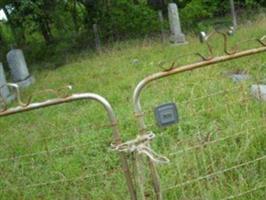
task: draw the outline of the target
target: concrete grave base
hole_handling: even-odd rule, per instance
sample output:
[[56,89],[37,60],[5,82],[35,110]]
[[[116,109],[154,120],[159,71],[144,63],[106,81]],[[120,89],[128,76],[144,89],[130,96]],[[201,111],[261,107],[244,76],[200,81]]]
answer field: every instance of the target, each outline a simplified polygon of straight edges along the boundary
[[185,38],[185,35],[184,34],[180,34],[178,35],[171,35],[170,38],[170,42],[177,45],[183,45],[188,44],[188,43]]
[[11,101],[15,100],[16,96],[13,94],[8,95],[10,96],[5,97],[5,99],[4,99],[6,103],[10,103]]
[[32,76],[31,76],[26,79],[21,81],[15,82],[20,88],[24,88],[29,86],[34,83],[35,83],[35,78]]

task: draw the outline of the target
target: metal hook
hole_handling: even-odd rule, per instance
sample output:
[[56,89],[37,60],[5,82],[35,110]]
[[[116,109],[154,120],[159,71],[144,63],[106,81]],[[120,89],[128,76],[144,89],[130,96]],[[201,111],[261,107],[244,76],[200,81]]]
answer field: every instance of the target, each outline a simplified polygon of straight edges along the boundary
[[216,32],[217,31],[213,31],[207,35],[206,32],[202,31],[199,33],[199,37],[200,43],[204,43],[208,41],[208,39],[212,37]]
[[209,34],[208,35],[204,32],[200,32],[199,37],[201,43],[206,43],[208,47],[209,52],[211,56],[209,57],[203,56],[202,54],[198,53],[196,54],[199,56],[205,61],[211,60],[213,57],[213,49],[211,45],[210,45],[208,41],[213,35],[218,34],[222,35],[223,36],[224,44],[224,50],[225,54],[230,55],[232,55],[236,53],[237,52],[237,48],[238,46],[235,47],[233,51],[228,50],[228,35],[233,35],[234,31],[234,29],[233,27],[229,27],[229,29],[226,33],[218,30],[216,29]]
[[[68,92],[72,91],[73,88],[72,85],[67,85],[67,86],[57,89],[57,90],[59,97],[66,98],[70,96],[71,94]],[[64,91],[66,92],[61,94],[61,91],[65,92]]]
[[[54,94],[56,98],[66,98],[72,95],[69,92],[70,91],[71,91],[73,87],[71,85],[67,85],[67,86],[57,89],[58,90],[52,89],[48,89],[42,90],[34,94],[39,94],[44,92],[49,93],[50,93]],[[64,93],[61,92],[65,90],[68,89],[67,91],[69,91]]]
[[206,43],[206,44],[208,48],[209,54],[209,56],[207,57],[198,52],[199,53],[194,54],[200,57],[203,61],[208,61],[213,59],[214,58],[213,51],[212,47],[211,46],[207,40]]
[[162,69],[163,69],[163,72],[167,72],[172,70],[175,66],[176,62],[174,61],[169,68],[165,68],[161,65],[158,66]]
[[[167,72],[172,70],[174,68],[180,65],[180,63],[176,63],[178,62],[176,60],[178,60],[180,58],[189,57],[187,56],[199,55],[196,53],[197,54],[193,53],[187,53],[189,54],[184,54],[177,57],[176,59],[175,61],[173,61],[170,67],[166,68],[163,66],[168,62],[164,61],[161,61],[158,65],[158,67],[162,69],[163,72]],[[201,59],[203,57],[202,55]]]
[[256,40],[263,46],[266,46],[266,40],[265,42],[266,36],[265,34],[264,36],[263,36],[259,39]]
[[236,53],[237,53],[238,45],[237,43],[233,50],[229,51],[231,50],[228,50],[228,33],[220,32],[221,31],[216,31],[217,33],[223,36],[224,42],[224,53],[226,53],[228,55],[232,55]]
[[23,102],[21,98],[20,88],[19,88],[18,84],[12,83],[8,83],[6,84],[9,88],[10,87],[15,89],[16,97],[18,104],[23,107],[27,107],[31,102],[32,98],[32,96],[29,97],[26,103]]
[[213,49],[211,45],[209,44],[208,39],[214,35],[215,33],[215,31],[212,31],[211,33],[207,35],[205,32],[200,32],[199,37],[201,43],[206,43],[207,47],[208,47],[209,55],[208,57],[205,56],[200,53],[199,53],[194,54],[198,56],[204,61],[208,61],[214,58],[213,53]]

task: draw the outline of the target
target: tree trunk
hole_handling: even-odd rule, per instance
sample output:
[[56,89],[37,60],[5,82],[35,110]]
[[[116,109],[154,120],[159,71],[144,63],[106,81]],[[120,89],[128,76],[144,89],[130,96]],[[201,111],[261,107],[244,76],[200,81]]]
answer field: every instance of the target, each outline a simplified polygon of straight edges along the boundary
[[53,37],[51,31],[50,25],[47,19],[41,19],[39,23],[41,32],[46,43],[46,44],[50,44],[53,40]]
[[78,32],[78,27],[79,29],[78,25],[77,16],[77,0],[73,0],[73,4],[72,15],[73,22],[75,31]]

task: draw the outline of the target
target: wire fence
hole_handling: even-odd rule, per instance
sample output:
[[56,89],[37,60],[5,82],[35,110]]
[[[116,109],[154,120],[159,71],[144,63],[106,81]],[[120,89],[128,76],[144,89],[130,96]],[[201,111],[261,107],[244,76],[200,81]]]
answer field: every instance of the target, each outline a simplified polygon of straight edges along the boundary
[[[166,163],[170,158],[170,164],[158,166],[163,197],[168,200],[181,199],[235,199],[240,197],[244,199],[265,199],[266,171],[265,137],[266,105],[251,95],[250,84],[265,82],[263,71],[252,70],[245,72],[251,76],[246,80],[233,80],[232,73],[228,74],[222,70],[200,70],[196,73],[184,73],[180,79],[181,85],[175,86],[176,80],[169,78],[164,82],[158,81],[163,87],[154,84],[149,88],[156,94],[156,98],[152,97],[151,93],[142,94],[149,96],[150,101],[143,106],[148,124],[148,128],[155,131],[157,138],[153,142],[150,149],[149,142],[154,138],[154,134],[145,135],[121,144],[114,143],[112,150],[109,144],[113,143],[112,133],[117,125],[117,121],[113,119],[111,124],[104,120],[103,113],[96,107],[75,103],[40,110],[4,118],[5,126],[1,126],[0,145],[0,183],[1,199],[17,199],[21,198],[30,199],[77,199],[131,199],[126,186],[128,182],[124,177],[125,168],[120,167],[120,161],[115,150],[131,162],[129,171],[137,171],[139,166],[137,153],[154,158],[145,172],[150,174],[152,165],[159,161]],[[170,101],[177,104],[180,119],[177,125],[163,129],[154,126],[153,109],[149,109]],[[159,199],[152,190],[150,182],[145,182],[145,199]],[[133,117],[123,118],[123,125],[135,135],[136,129],[129,127]],[[137,188],[140,180],[137,176],[132,181]],[[137,111],[135,116],[141,120],[143,115]],[[59,102],[66,101],[67,97],[55,99]],[[85,96],[71,95],[72,98]],[[28,109],[29,104],[20,109]],[[141,127],[140,131],[146,130],[146,127]],[[52,99],[43,103],[51,103]],[[108,112],[109,117],[113,115]],[[2,113],[9,111],[3,110]],[[139,123],[143,126],[144,122]]]
[[[153,143],[154,150],[169,158],[170,162],[168,165],[164,165],[158,166],[163,194],[163,199],[219,199],[223,200],[228,199],[265,199],[266,175],[265,133],[266,110],[265,103],[252,96],[250,90],[250,85],[263,82],[263,72],[260,76],[256,71],[256,80],[253,79],[234,82],[231,77],[216,72],[213,79],[206,79],[201,81],[200,84],[191,84],[191,89],[189,93],[181,88],[177,89],[180,95],[177,96],[175,92],[170,93],[173,88],[165,87],[167,95],[144,105],[147,112],[145,112],[147,121],[157,135],[157,139]],[[155,107],[162,103],[167,103],[170,99],[177,104],[180,116],[180,120],[179,124],[164,129],[160,129],[154,125],[153,111],[150,107]],[[148,199],[157,199],[151,188],[147,193]],[[157,84],[174,85],[173,80],[168,80]],[[155,93],[156,89],[159,85],[155,84],[150,89]],[[262,78],[262,80],[257,80],[257,78]],[[187,99],[182,98],[187,95]],[[193,80],[193,74],[190,75]]]
[[[74,199],[77,197],[83,199],[130,199],[123,172],[117,153],[111,150],[110,145],[112,142],[112,125],[109,125],[104,112],[98,112],[98,116],[90,116],[92,110],[90,106],[86,109],[81,109],[80,112],[73,114],[80,106],[77,102],[71,104],[53,107],[2,118],[6,124],[1,127],[0,146],[0,187],[1,199],[18,199],[22,198],[29,199],[54,199],[67,198]],[[97,117],[101,119],[100,124],[97,124]],[[50,116],[48,121],[46,116]]]

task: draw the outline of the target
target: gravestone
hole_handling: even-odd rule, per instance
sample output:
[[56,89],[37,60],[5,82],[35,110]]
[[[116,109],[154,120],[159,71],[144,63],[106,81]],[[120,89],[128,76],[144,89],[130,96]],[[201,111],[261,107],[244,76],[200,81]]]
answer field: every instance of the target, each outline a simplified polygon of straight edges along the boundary
[[238,73],[230,75],[232,80],[234,80],[232,81],[236,83],[240,82],[245,81],[250,79],[250,76],[247,74]]
[[34,79],[29,73],[27,66],[22,50],[18,49],[13,49],[7,53],[7,60],[10,68],[13,81],[21,87],[26,87],[34,83]]
[[6,82],[7,84],[4,70],[2,63],[0,63],[0,99],[2,98],[7,102],[9,102],[14,99],[14,95],[11,95],[11,94],[7,85],[6,86]]
[[171,42],[177,44],[182,44],[187,43],[185,37],[185,36],[182,32],[181,27],[178,10],[177,5],[174,3],[169,3],[168,6],[168,15],[169,19],[170,27],[171,34],[170,39]]
[[231,13],[232,17],[232,21],[234,30],[238,29],[237,28],[237,16],[235,10],[234,0],[230,0]]
[[266,85],[252,85],[251,87],[251,91],[252,95],[256,97],[257,99],[261,100],[266,101]]

